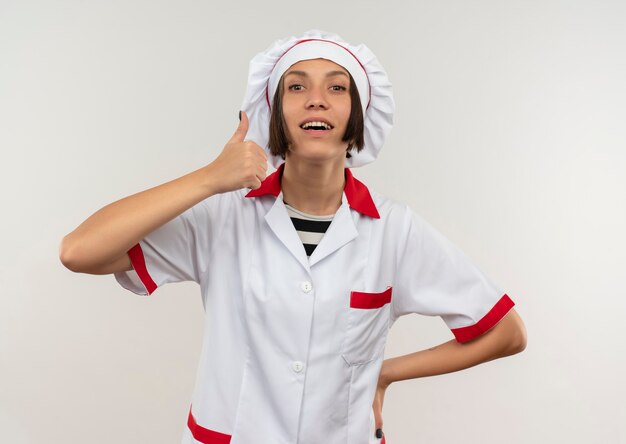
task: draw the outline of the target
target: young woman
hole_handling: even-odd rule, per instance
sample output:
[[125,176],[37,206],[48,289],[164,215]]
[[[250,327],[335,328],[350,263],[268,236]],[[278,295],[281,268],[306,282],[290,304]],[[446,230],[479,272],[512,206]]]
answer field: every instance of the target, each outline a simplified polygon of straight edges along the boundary
[[[388,77],[368,47],[350,45],[336,35],[315,30],[279,41],[252,59],[247,91],[237,130],[214,162],[180,178],[103,207],[63,239],[60,254],[63,265],[76,272],[114,275],[121,285],[138,294],[150,294],[165,283],[192,280],[199,283],[207,316],[203,349],[183,443],[360,444],[383,442],[382,409],[386,387],[397,381],[452,372],[524,350],[526,342],[525,329],[509,297],[496,287],[453,245],[406,206],[379,195],[354,178],[349,168],[374,161],[391,127],[394,106]],[[410,313],[441,316],[456,338],[428,350],[386,360],[382,358],[388,331],[398,317]],[[268,160],[278,169],[266,177]]]

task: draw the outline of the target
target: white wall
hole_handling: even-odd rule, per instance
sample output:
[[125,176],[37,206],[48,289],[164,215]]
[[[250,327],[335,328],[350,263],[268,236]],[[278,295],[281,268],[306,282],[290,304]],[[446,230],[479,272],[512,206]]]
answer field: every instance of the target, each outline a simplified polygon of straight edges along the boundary
[[[198,287],[192,284],[168,285],[147,299],[122,290],[112,277],[79,275],[65,270],[57,258],[60,239],[96,210],[110,202],[192,171],[213,160],[236,127],[250,58],[276,40],[314,27],[336,32],[352,43],[366,42],[386,68],[394,86],[397,109],[394,130],[378,161],[353,173],[371,188],[408,204],[462,248],[490,276],[513,297],[530,333],[526,352],[454,374],[399,383],[389,389],[383,412],[388,443],[626,443],[625,331],[621,324],[626,308],[626,170],[625,3],[617,1],[375,1],[315,2],[85,1],[0,1],[0,185],[2,216],[0,271],[0,442],[15,443],[179,443],[187,415],[200,347],[203,316]],[[394,325],[387,349],[388,356],[420,350],[453,337],[440,319],[407,316]]]

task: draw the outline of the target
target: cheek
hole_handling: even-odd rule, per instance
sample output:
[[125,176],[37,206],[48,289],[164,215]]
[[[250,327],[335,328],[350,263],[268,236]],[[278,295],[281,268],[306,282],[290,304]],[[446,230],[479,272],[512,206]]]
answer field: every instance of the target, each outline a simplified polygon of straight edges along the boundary
[[298,128],[296,128],[297,124],[294,120],[289,118],[289,114],[284,118],[285,126],[285,130],[288,135],[293,131],[294,131]]
[[284,130],[285,134],[288,139],[292,139],[292,134],[296,129],[297,123],[293,117],[290,117],[294,115],[288,111],[290,110],[283,105],[283,112]]
[[282,107],[283,114],[283,118],[285,122],[288,126],[291,126],[294,122],[294,117],[293,108],[290,104],[283,102]]
[[349,97],[347,100],[342,101],[339,105],[341,112],[342,115],[345,119],[347,123],[349,116],[350,118],[350,112],[352,109],[352,104]]
[[346,125],[349,119],[351,112],[351,103],[349,100],[348,102],[343,104],[342,111],[343,119]]

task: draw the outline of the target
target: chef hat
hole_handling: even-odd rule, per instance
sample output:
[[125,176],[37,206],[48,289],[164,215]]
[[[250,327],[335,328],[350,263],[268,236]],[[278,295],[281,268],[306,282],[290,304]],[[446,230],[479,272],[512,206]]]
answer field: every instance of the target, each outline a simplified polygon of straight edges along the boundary
[[311,30],[298,37],[291,37],[276,41],[269,48],[255,56],[250,63],[247,89],[241,109],[246,112],[249,119],[249,128],[246,138],[255,142],[266,150],[273,166],[278,167],[283,161],[282,157],[271,155],[268,148],[271,105],[280,78],[289,67],[299,61],[320,58],[328,59],[344,67],[353,77],[359,93],[363,111],[364,123],[364,145],[361,151],[351,150],[351,157],[345,160],[345,167],[359,167],[375,160],[393,124],[394,103],[391,84],[385,71],[369,48],[362,44],[354,46],[346,42],[338,35],[318,30]]

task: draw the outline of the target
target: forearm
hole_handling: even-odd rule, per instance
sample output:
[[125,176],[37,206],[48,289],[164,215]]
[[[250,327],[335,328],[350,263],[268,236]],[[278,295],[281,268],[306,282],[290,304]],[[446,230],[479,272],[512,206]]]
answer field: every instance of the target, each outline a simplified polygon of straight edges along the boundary
[[209,165],[179,178],[112,203],[99,210],[87,219],[73,231],[63,238],[60,249],[61,260],[65,266],[74,271],[91,272],[117,259],[148,234],[216,192],[216,185]]
[[493,328],[478,338],[463,344],[452,340],[431,348],[406,355],[385,360],[381,372],[381,384],[388,385],[397,381],[449,373],[461,370],[492,360],[520,352],[526,347],[526,333],[524,325],[516,311],[512,310]]
[[266,177],[267,167],[267,155],[263,149],[254,142],[245,140],[249,125],[247,114],[240,111],[240,122],[235,132],[216,159],[206,166],[172,181],[125,198],[106,206],[95,213],[62,240],[59,253],[61,262],[72,271],[101,274],[131,269],[130,259],[125,255],[129,249],[150,233],[205,199],[215,194],[224,193],[244,188],[257,189]]

